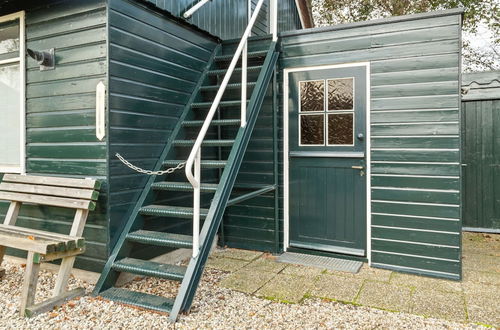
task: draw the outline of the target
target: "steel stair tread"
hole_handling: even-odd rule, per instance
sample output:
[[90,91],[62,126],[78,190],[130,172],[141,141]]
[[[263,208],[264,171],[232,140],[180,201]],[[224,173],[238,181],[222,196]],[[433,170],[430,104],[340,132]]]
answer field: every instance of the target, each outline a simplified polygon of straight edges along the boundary
[[[234,144],[234,140],[205,140],[202,142],[202,146],[231,146]],[[176,146],[190,146],[194,145],[195,141],[196,140],[174,140],[173,143]]]
[[[217,125],[221,126],[228,125],[240,125],[241,121],[240,119],[222,119],[218,120],[212,120],[210,124],[218,126]],[[191,127],[202,126],[204,122],[204,120],[192,120],[188,121],[184,121],[182,125],[185,127]]]
[[145,293],[118,288],[113,287],[104,291],[99,294],[102,298],[120,303],[127,305],[131,305],[150,310],[161,312],[169,313],[172,309],[175,300],[167,298]]
[[[202,92],[203,91],[212,90],[217,91],[220,89],[221,85],[208,85],[201,87]],[[233,83],[227,85],[226,89],[230,89],[241,88],[242,84],[240,83]],[[256,84],[256,82],[247,82],[247,86],[255,86]]]
[[[262,51],[258,51],[248,52],[248,58],[251,58],[262,57],[266,56],[268,51],[266,50],[260,50]],[[225,55],[219,55],[215,57],[215,60],[219,62],[224,61],[229,61],[233,59],[234,55],[235,54],[229,54]]]
[[186,267],[173,265],[169,264],[160,263],[152,261],[132,258],[125,258],[115,262],[112,267],[117,271],[124,272],[152,277],[167,279],[171,280],[182,281],[183,278],[186,271]]
[[[215,70],[211,70],[206,73],[209,75],[218,75],[225,74],[227,71],[227,69],[219,69]],[[248,72],[253,72],[258,71],[263,67],[261,66],[251,66],[247,67],[247,69]],[[234,73],[239,72],[243,71],[242,70],[241,68],[235,68]]]
[[[204,168],[221,168],[226,166],[227,165],[227,161],[221,160],[202,160],[201,163],[201,167]],[[167,160],[163,162],[164,167],[165,166],[176,166],[180,163],[184,161],[182,160]]]
[[[190,183],[186,182],[174,182],[163,181],[159,182],[156,182],[152,184],[152,189],[158,190],[177,191],[192,191],[193,189],[192,185]],[[205,183],[201,183],[201,191],[211,192],[215,192],[217,190],[218,184]]]
[[134,242],[150,245],[159,246],[169,247],[184,248],[192,248],[192,236],[179,234],[161,232],[145,230],[139,230],[132,232],[127,235],[127,240]]
[[[140,208],[140,214],[144,215],[166,217],[191,218],[192,218],[193,214],[193,208],[191,207],[172,206],[164,205],[157,205],[151,204],[153,205],[144,206]],[[200,213],[201,217],[205,217],[208,213],[208,209],[201,208]]]
[[[219,103],[219,107],[239,106],[241,104],[241,100],[233,100],[231,101],[222,101]],[[204,108],[211,107],[211,106],[213,102],[194,102],[196,103],[192,103],[191,108]]]

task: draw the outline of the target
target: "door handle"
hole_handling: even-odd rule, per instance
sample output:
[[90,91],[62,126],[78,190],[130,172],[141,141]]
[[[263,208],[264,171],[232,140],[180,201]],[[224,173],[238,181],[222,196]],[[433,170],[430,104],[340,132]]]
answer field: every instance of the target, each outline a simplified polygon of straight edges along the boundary
[[355,169],[363,170],[365,168],[362,166],[353,166],[350,168]]

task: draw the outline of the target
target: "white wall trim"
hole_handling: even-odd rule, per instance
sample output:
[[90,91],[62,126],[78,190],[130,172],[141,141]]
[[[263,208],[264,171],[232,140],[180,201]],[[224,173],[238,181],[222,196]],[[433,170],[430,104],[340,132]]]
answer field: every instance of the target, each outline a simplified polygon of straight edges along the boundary
[[289,74],[296,72],[320,70],[366,66],[366,124],[366,162],[365,166],[366,176],[366,212],[366,222],[367,226],[366,230],[367,240],[366,252],[369,265],[371,265],[371,179],[370,150],[371,146],[370,139],[371,134],[370,129],[370,62],[353,62],[341,64],[304,67],[300,67],[284,69],[283,86],[284,91],[283,96],[283,148],[284,202],[284,233],[283,250],[286,252],[290,244],[289,229],[289,157],[289,139],[288,135],[289,129],[288,101],[289,89]]
[[5,64],[19,62],[20,78],[20,152],[19,167],[0,167],[0,172],[5,172],[25,174],[26,170],[26,99],[25,95],[26,85],[26,59],[25,22],[25,11],[20,11],[8,15],[0,16],[0,23],[16,20],[19,19],[19,35],[20,33],[19,57],[17,58],[4,61],[0,64]]

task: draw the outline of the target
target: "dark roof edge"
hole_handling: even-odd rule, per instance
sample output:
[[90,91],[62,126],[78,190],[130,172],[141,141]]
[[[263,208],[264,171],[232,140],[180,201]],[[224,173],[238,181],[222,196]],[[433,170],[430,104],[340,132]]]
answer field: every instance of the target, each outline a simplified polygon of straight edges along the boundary
[[302,25],[304,29],[313,28],[314,26],[314,22],[312,13],[312,9],[309,0],[295,0],[295,1]]
[[330,26],[313,28],[301,30],[296,30],[279,33],[282,38],[283,37],[308,34],[341,30],[358,27],[371,26],[398,22],[415,20],[429,18],[448,16],[462,14],[464,13],[464,9],[460,8],[453,8],[455,9],[442,10],[423,13],[399,16],[395,16],[379,19],[351,23],[341,24]]

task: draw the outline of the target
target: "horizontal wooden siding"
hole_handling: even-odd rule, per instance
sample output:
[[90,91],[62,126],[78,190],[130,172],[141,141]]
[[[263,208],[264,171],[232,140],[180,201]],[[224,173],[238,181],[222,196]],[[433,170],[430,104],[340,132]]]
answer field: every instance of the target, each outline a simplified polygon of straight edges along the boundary
[[371,65],[371,123],[372,245],[372,266],[387,268],[416,273],[459,279],[461,274],[460,257],[460,231],[461,225],[460,200],[459,71],[461,18],[458,12],[390,19],[382,22],[354,24],[302,34],[297,33],[285,35],[282,40],[281,68],[303,67],[369,61]]
[[135,164],[147,169],[154,167],[166,142],[175,126],[214,50],[216,43],[205,35],[160,14],[136,1],[118,0],[111,0],[109,12],[109,63],[110,85],[109,105],[110,155],[110,244],[113,246],[148,177],[131,170],[121,163],[114,155],[118,152]]
[[[77,267],[96,271],[100,270],[107,258],[107,160],[106,141],[99,141],[95,135],[95,89],[98,82],[106,80],[106,13],[105,2],[101,0],[92,0],[79,2],[61,1],[42,7],[23,8],[26,12],[26,29],[27,47],[35,50],[56,49],[56,70],[40,71],[34,59],[27,58],[26,118],[27,122],[27,173],[60,176],[83,177],[92,177],[102,181],[103,185],[96,210],[90,213],[84,232],[87,242],[86,254],[77,258]],[[21,209],[18,225],[64,233],[69,233],[74,211],[67,209],[62,209],[24,205]],[[5,214],[7,203],[1,202],[0,213]]]

